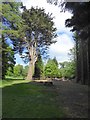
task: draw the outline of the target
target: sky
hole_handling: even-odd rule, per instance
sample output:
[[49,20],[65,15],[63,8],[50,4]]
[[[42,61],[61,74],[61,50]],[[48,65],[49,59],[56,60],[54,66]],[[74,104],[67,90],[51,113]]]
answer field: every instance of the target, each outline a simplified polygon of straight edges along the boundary
[[[60,62],[67,61],[69,60],[69,56],[68,55],[69,51],[74,45],[73,36],[72,38],[73,34],[74,33],[70,32],[70,29],[72,28],[66,28],[65,25],[65,20],[69,18],[71,18],[72,14],[67,11],[65,12],[59,12],[61,11],[60,8],[60,7],[47,3],[47,1],[45,0],[20,0],[22,1],[24,6],[26,6],[27,9],[30,9],[32,5],[34,7],[38,6],[40,8],[44,8],[46,13],[52,13],[52,15],[54,18],[53,20],[55,24],[54,25],[57,29],[56,34],[57,32],[58,36],[57,38],[54,38],[58,41],[54,44],[53,44],[50,46],[48,54],[49,54],[49,58],[53,58],[56,57],[57,61]],[[20,64],[25,65],[23,61],[20,58],[18,54],[16,54],[16,64]]]

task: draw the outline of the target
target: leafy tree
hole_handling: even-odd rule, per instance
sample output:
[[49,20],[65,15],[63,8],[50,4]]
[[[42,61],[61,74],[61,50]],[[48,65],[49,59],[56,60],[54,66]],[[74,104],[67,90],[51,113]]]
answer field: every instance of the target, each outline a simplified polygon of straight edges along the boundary
[[53,60],[57,67],[58,67],[58,63],[56,57],[54,57]]
[[25,79],[27,75],[29,66],[28,65],[24,67],[23,66],[22,75],[24,79]]
[[[32,6],[32,8],[28,10],[25,8],[24,7],[24,11],[22,15],[23,21],[24,19],[23,32],[25,33],[25,37],[23,37],[23,38],[20,42],[20,46],[21,52],[20,50],[21,57],[22,57],[24,61],[29,62],[29,68],[27,78],[27,80],[33,79],[32,78],[34,71],[35,63],[37,60],[38,55],[38,51],[40,51],[41,54],[44,54],[45,52],[51,44],[57,42],[52,39],[56,37],[56,32],[55,34],[56,28],[54,28],[54,22],[52,21],[53,19],[50,14],[46,14],[44,10],[45,9],[37,8],[33,8]],[[22,53],[25,51],[25,54]]]
[[8,67],[6,75],[9,76],[13,76],[13,69],[12,71],[11,67]]
[[[60,71],[61,72],[61,76],[66,78],[72,78],[75,77],[75,62],[74,61],[71,61],[71,62],[63,62],[59,64],[63,65],[63,66],[61,66]],[[63,67],[64,66],[64,67]]]
[[45,71],[45,76],[48,77],[52,78],[57,77],[58,73],[58,68],[56,64],[53,60],[49,59],[45,67],[44,73]]
[[23,76],[23,66],[19,64],[15,66],[14,67],[14,76]]

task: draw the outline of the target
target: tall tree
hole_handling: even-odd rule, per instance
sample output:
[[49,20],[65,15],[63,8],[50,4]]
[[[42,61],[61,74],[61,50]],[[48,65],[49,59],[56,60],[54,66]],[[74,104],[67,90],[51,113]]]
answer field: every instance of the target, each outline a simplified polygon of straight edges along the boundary
[[[46,14],[44,9],[38,8],[33,8],[32,6],[32,8],[28,10],[24,8],[24,13],[23,11],[22,17],[24,21],[23,30],[25,34],[25,36],[26,37],[22,38],[20,49],[21,47],[21,51],[22,51],[23,48],[23,52],[21,52],[21,58],[22,57],[25,61],[29,62],[29,67],[28,74],[26,79],[28,80],[32,79],[32,78],[34,71],[35,63],[37,60],[38,55],[38,51],[40,51],[41,54],[45,54],[44,53],[48,48],[51,44],[56,42],[53,38],[57,37],[56,36],[56,32],[55,34],[56,28],[54,28],[54,24],[53,19],[51,16],[51,14]],[[23,56],[23,54],[24,50],[25,52]]]
[[7,71],[9,67],[13,70],[13,67],[15,63],[14,59],[15,61],[14,52],[11,47],[7,44],[4,37],[3,36],[2,34],[2,49],[3,47],[2,52],[2,79],[5,79],[5,75],[7,74]]
[[[20,10],[19,11],[20,5],[22,3],[12,2],[2,2],[2,4],[0,4],[1,7],[2,5],[2,9],[0,9],[1,13],[2,27],[1,26],[2,30],[2,74],[3,72],[2,77],[4,80],[6,72],[8,68],[8,67],[12,66],[12,69],[14,65],[11,65],[15,63],[14,60],[14,58],[15,60],[14,55],[17,50],[18,53],[19,44],[18,39],[20,38],[20,34],[19,34],[20,32],[22,21]],[[8,42],[7,41],[9,41],[9,43],[11,43],[13,47],[8,47],[11,45],[6,43]]]

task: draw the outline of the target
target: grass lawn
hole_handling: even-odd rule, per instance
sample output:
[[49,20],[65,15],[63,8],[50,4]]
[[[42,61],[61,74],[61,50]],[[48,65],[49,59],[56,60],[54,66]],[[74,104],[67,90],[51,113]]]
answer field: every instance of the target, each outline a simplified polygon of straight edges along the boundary
[[60,118],[65,117],[66,113],[65,115],[63,108],[61,108],[58,104],[57,100],[56,99],[57,94],[54,87],[52,86],[46,86],[35,83],[29,82],[31,81],[19,80],[4,80],[2,83],[2,101],[2,112],[3,118]]

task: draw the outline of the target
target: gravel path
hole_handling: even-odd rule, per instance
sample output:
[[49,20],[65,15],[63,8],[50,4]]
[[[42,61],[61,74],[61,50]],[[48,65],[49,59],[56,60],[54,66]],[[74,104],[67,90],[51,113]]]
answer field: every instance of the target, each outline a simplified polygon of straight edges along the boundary
[[88,118],[88,86],[86,85],[82,85],[75,83],[74,83],[70,81],[60,81],[54,80],[53,83],[58,93],[57,100],[61,107],[62,106],[68,114],[67,118]]

